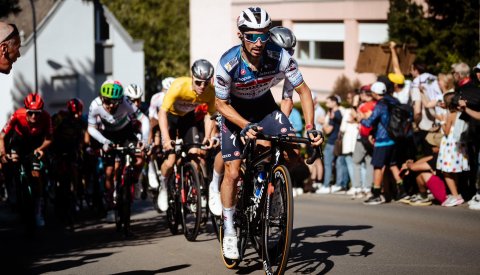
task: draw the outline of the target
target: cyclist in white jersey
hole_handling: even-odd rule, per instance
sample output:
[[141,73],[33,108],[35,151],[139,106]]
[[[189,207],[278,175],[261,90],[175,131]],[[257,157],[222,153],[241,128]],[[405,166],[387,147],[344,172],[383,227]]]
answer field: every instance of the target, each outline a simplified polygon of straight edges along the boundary
[[236,185],[239,178],[241,146],[239,139],[243,136],[254,139],[258,129],[268,135],[274,135],[282,133],[294,135],[294,130],[287,117],[280,111],[273,98],[270,88],[276,84],[284,77],[293,85],[300,97],[306,124],[306,128],[314,146],[319,146],[323,140],[319,135],[315,136],[313,119],[314,109],[310,90],[304,81],[298,67],[297,63],[287,51],[269,41],[269,30],[271,23],[270,17],[263,9],[257,7],[245,9],[237,19],[238,33],[241,44],[230,49],[221,58],[216,69],[215,86],[217,110],[222,114],[222,156],[225,162],[225,173],[221,188],[221,198],[223,207],[224,225],[223,252],[225,257],[231,259],[238,259],[237,237],[233,224],[233,217],[235,209],[235,203]]
[[[149,114],[150,126],[150,130],[149,143],[153,145],[152,151],[154,152],[161,144],[161,137],[160,133],[158,117],[158,113],[163,102],[166,93],[170,87],[175,78],[171,77],[168,77],[162,80],[162,90],[151,97],[150,102],[148,116]],[[148,180],[150,188],[155,191],[158,191],[159,183],[157,175],[157,170],[155,167],[154,162],[156,159],[156,154],[152,153],[150,156],[150,161],[148,167]],[[155,197],[153,201],[157,201]],[[154,196],[157,196],[156,192]]]
[[[149,123],[148,118],[140,113],[138,108],[130,101],[125,98],[122,85],[117,81],[109,81],[103,83],[100,90],[100,95],[92,101],[89,109],[88,118],[88,134],[103,145],[104,155],[105,176],[106,174],[105,184],[108,206],[107,221],[114,221],[112,207],[113,209],[113,181],[115,157],[110,150],[115,145],[125,146],[130,142],[138,142],[137,146],[142,147],[147,144],[147,140],[149,132]],[[143,158],[139,155],[135,164],[138,173],[143,165]],[[141,133],[141,139],[139,142],[136,133]],[[98,120],[101,122],[102,127],[100,130]]]

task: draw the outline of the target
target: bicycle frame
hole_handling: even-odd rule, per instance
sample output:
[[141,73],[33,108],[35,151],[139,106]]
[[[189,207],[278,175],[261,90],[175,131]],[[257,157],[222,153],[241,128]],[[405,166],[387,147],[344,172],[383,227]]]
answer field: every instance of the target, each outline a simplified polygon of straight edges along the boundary
[[[252,140],[247,141],[242,156],[245,160],[244,184],[241,188],[240,192],[238,209],[241,209],[236,216],[236,223],[241,225],[244,242],[240,245],[240,259],[242,261],[246,247],[246,241],[249,237],[256,247],[257,251],[260,245],[255,237],[259,232],[263,217],[263,223],[269,223],[269,214],[270,197],[266,193],[270,194],[274,191],[272,183],[275,177],[274,172],[275,168],[284,162],[283,154],[289,143],[310,143],[309,139],[285,135],[271,136],[258,133],[258,139],[270,141],[271,145],[266,151],[257,155],[255,151],[256,147],[256,142]],[[258,195],[253,193],[254,184],[254,177],[256,172],[256,168],[262,164],[264,167],[263,171],[267,172],[267,177],[258,188],[260,188]],[[317,149],[312,157],[307,160],[308,164],[313,162],[319,153]],[[266,215],[262,216],[262,212],[266,206]],[[265,269],[266,264],[265,261],[263,264]]]
[[128,236],[130,229],[130,217],[131,205],[134,199],[134,169],[133,165],[136,154],[140,152],[134,145],[131,144],[127,147],[116,147],[112,149],[123,157],[120,161],[120,165],[118,168],[116,178],[114,182],[115,186],[114,189],[116,193],[117,201],[118,220],[116,222],[117,230],[121,230],[123,224],[124,234]]

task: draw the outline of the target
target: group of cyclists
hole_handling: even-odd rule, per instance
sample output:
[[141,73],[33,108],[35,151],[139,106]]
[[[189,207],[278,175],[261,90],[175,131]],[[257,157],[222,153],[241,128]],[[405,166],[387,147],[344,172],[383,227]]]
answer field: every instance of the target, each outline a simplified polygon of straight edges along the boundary
[[[176,160],[173,151],[174,141],[179,138],[190,144],[205,144],[203,148],[192,148],[201,157],[203,149],[221,144],[221,150],[215,157],[209,191],[208,206],[214,215],[223,217],[224,233],[222,243],[222,250],[226,258],[235,260],[239,257],[236,232],[234,224],[236,189],[240,176],[242,147],[244,139],[254,139],[259,131],[269,135],[286,134],[295,136],[295,131],[287,117],[293,105],[291,99],[293,89],[299,94],[305,120],[305,129],[314,147],[320,146],[324,139],[314,126],[314,105],[309,87],[305,82],[292,55],[295,44],[295,37],[289,29],[282,27],[271,28],[271,18],[263,8],[251,7],[242,11],[237,20],[239,44],[223,54],[216,68],[207,60],[199,59],[192,64],[190,77],[167,78],[162,81],[163,90],[152,96],[149,108],[141,104],[143,92],[139,86],[132,84],[125,87],[117,80],[108,80],[101,85],[99,96],[92,101],[89,107],[87,121],[82,120],[83,102],[75,98],[68,101],[66,110],[62,110],[52,117],[44,110],[43,100],[39,94],[27,94],[23,107],[15,112],[0,133],[0,157],[4,166],[32,155],[37,159],[46,161],[46,148],[50,149],[53,161],[50,167],[51,176],[58,178],[74,171],[77,182],[74,187],[82,189],[82,172],[77,166],[101,151],[104,175],[104,199],[106,206],[107,220],[112,221],[115,203],[114,184],[118,160],[113,148],[134,142],[139,150],[134,165],[139,177],[143,169],[148,170],[149,187],[154,191],[155,205],[161,211],[168,210],[167,186],[166,182]],[[42,179],[43,173],[35,173],[32,168],[32,177],[39,182],[34,193],[37,226],[43,226],[44,185],[49,179]],[[269,89],[284,80],[284,93],[281,109],[276,103]],[[285,158],[290,161],[298,157],[298,149],[292,145]],[[68,168],[57,170],[55,163],[68,163]],[[220,114],[218,122],[212,119],[215,113]],[[87,160],[86,166],[92,166]]]

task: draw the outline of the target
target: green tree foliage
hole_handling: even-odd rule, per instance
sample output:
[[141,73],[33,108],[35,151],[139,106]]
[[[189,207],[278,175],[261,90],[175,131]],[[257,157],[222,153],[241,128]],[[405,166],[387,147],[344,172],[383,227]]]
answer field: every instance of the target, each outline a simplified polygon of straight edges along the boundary
[[106,5],[133,37],[135,39],[140,39],[144,41],[145,62],[146,74],[146,90],[149,95],[157,91],[158,82],[162,79],[169,76],[176,77],[189,74],[189,0],[132,0],[128,1],[120,0],[105,0],[101,2]]
[[429,70],[433,72],[449,71],[451,63],[462,61],[472,65],[480,61],[479,48],[479,1],[465,0],[424,0],[428,7],[424,10],[422,6],[417,4],[411,0],[390,0],[390,9],[388,15],[389,34],[391,39],[400,43],[413,44],[417,46],[417,53],[416,61],[426,64]]
[[0,0],[0,18],[5,17],[12,13],[17,13],[21,11],[20,7],[19,6],[19,0]]

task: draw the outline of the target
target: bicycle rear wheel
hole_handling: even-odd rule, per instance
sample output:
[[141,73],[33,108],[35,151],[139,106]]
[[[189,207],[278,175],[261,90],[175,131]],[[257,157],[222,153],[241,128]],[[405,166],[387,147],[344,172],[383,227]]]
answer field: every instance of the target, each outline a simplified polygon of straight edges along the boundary
[[273,172],[273,182],[269,184],[267,194],[269,198],[264,206],[262,218],[263,228],[263,236],[262,255],[263,263],[266,273],[279,274],[283,274],[287,264],[291,242],[291,237],[293,225],[293,199],[290,173],[284,165],[280,165],[275,168]]
[[198,170],[190,163],[186,163],[182,168],[182,174],[183,176],[181,192],[181,197],[182,207],[181,207],[184,229],[184,234],[187,240],[191,241],[195,240],[198,234],[200,223],[202,219],[201,194],[201,189]]

